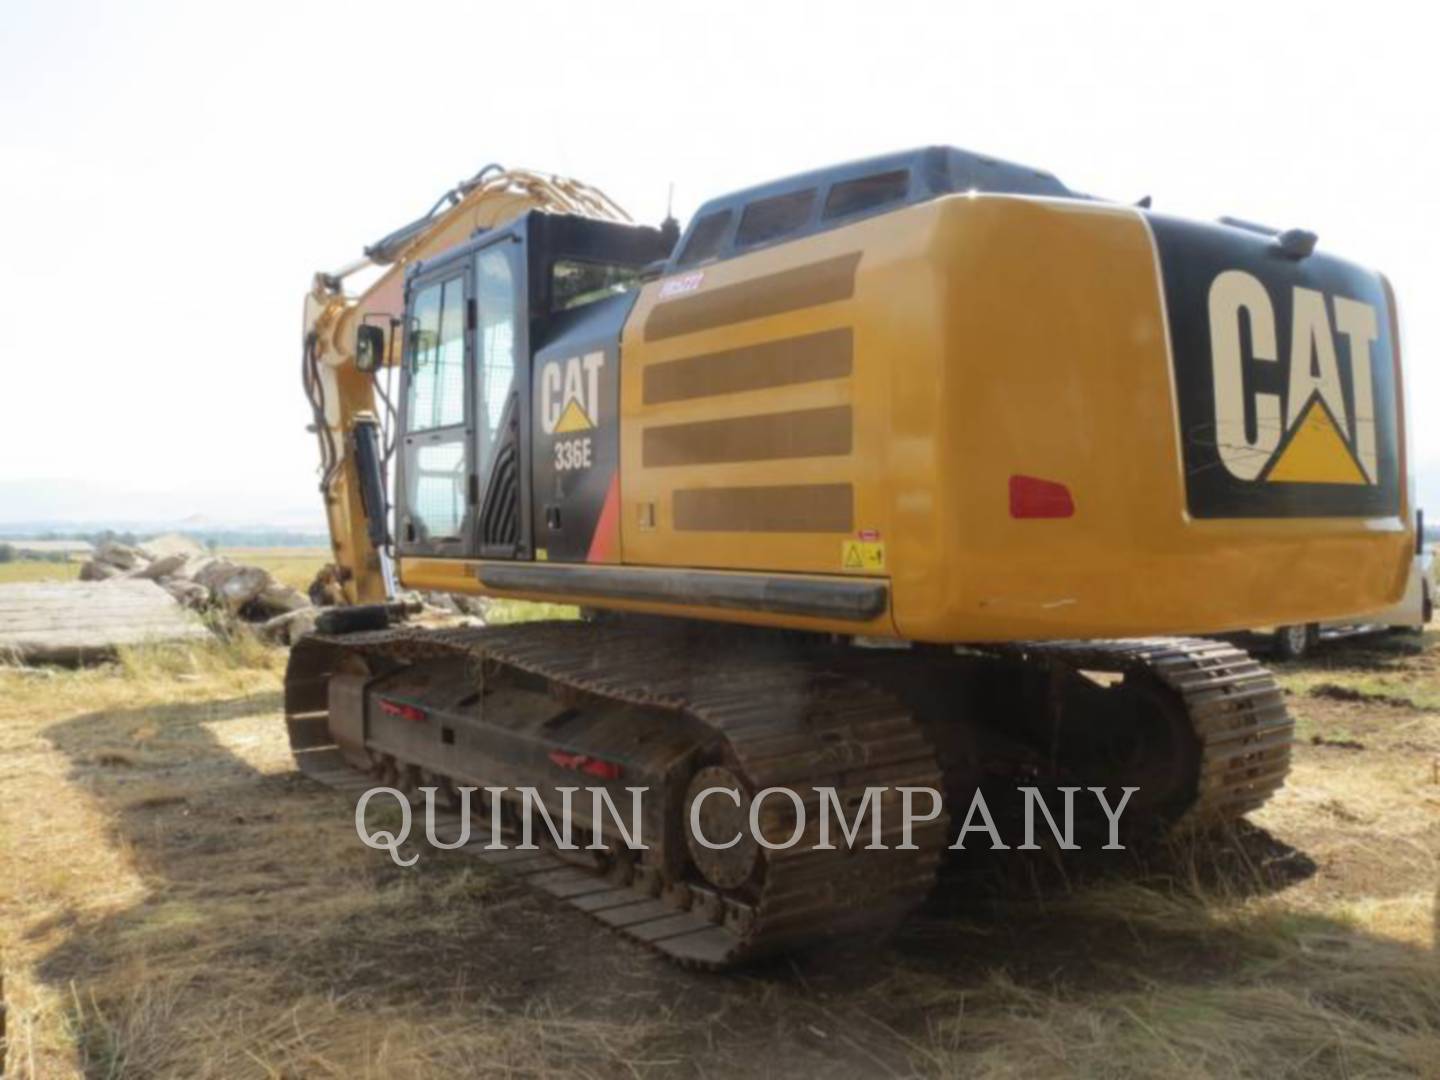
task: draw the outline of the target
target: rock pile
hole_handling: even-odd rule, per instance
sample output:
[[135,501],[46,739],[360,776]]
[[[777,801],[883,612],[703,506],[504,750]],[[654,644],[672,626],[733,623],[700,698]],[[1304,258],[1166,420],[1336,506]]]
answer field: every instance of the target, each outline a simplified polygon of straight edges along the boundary
[[[111,541],[101,545],[80,571],[81,581],[96,582],[142,579],[156,583],[182,605],[206,615],[224,626],[250,625],[262,639],[287,646],[314,629],[319,608],[345,601],[332,567],[321,569],[307,594],[278,582],[266,570],[209,554],[198,542],[179,534],[171,534],[134,546]],[[427,592],[413,597],[423,604],[421,615],[424,626],[483,623],[490,602],[486,598]]]
[[80,579],[92,582],[135,579],[152,580],[184,606],[236,622],[253,624],[261,637],[279,644],[290,644],[314,628],[316,611],[306,594],[275,581],[267,571],[211,555],[195,541],[180,535],[167,535],[134,547],[113,541],[101,545],[81,570]]

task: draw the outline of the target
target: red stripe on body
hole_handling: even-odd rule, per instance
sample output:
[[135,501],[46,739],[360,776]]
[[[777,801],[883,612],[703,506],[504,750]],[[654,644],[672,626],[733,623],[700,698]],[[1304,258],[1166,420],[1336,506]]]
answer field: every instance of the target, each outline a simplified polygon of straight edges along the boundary
[[619,479],[618,468],[612,476],[586,559],[589,563],[603,563],[618,562],[619,536]]

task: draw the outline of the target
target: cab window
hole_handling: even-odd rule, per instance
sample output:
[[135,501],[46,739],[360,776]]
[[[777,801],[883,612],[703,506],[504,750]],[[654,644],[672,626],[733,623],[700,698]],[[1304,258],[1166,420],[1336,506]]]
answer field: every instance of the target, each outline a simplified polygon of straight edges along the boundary
[[729,228],[732,214],[729,210],[715,212],[699,219],[693,226],[678,264],[682,266],[691,265],[714,257],[718,254]]
[[516,365],[515,350],[516,283],[513,262],[506,247],[497,245],[485,248],[477,258],[475,266],[478,316],[477,337],[478,452],[477,471],[482,477],[488,469],[513,384]]
[[406,424],[402,466],[405,486],[401,496],[402,532],[408,542],[450,541],[459,538],[466,510],[465,379],[465,294],[463,274],[427,286],[414,297],[410,324],[408,367],[404,413]]
[[464,423],[464,327],[465,319],[463,279],[458,276],[425,288],[415,299],[412,332],[411,366],[406,414],[406,431],[413,432],[454,426]]
[[808,223],[816,195],[816,189],[811,188],[756,201],[746,207],[741,217],[736,236],[736,248],[743,248],[774,240],[799,230]]
[[550,303],[552,313],[577,307],[624,292],[638,283],[639,270],[633,267],[563,258],[555,260],[552,266]]
[[909,183],[909,170],[897,170],[889,172],[869,175],[835,184],[827,194],[822,218],[827,221],[859,214],[903,201],[908,193]]

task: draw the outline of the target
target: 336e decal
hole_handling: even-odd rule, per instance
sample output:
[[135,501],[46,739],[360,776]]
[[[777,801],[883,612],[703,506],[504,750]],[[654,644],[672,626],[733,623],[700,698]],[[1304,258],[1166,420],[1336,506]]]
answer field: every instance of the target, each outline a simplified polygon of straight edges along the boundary
[[586,436],[581,438],[557,440],[554,447],[555,459],[555,469],[560,472],[588,468],[593,464],[593,453],[592,440]]

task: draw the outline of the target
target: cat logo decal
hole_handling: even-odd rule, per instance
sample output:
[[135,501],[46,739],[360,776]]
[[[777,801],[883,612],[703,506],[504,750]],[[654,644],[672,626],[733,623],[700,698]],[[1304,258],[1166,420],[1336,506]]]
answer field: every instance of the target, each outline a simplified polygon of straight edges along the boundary
[[[1379,315],[1372,304],[1299,286],[1292,288],[1288,355],[1282,357],[1278,344],[1275,309],[1264,283],[1244,270],[1226,270],[1215,277],[1209,291],[1208,304],[1217,451],[1224,468],[1237,480],[1292,484],[1374,485],[1378,480],[1372,351],[1379,336]],[[1262,391],[1247,366],[1275,366],[1285,393]]]

